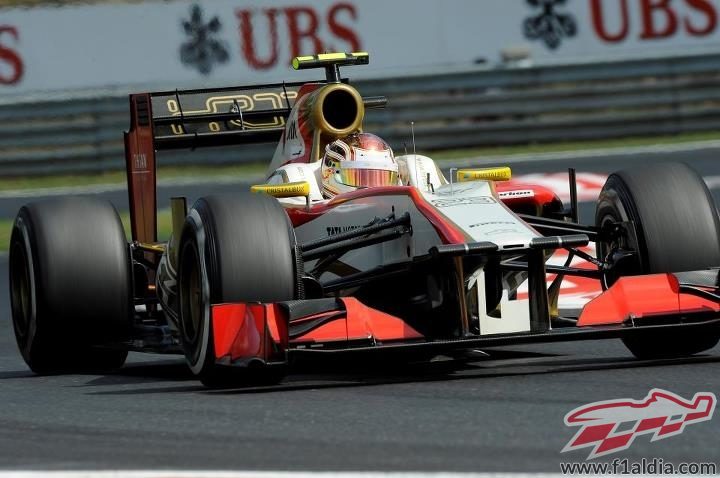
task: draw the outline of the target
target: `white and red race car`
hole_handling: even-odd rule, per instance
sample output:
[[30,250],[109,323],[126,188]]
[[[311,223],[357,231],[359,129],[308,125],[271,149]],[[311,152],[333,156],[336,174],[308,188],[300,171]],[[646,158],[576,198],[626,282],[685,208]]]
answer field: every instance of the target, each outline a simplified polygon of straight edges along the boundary
[[[686,356],[712,348],[720,337],[720,302],[717,267],[720,263],[719,221],[716,207],[702,179],[685,165],[661,163],[649,170],[628,169],[611,175],[600,193],[594,225],[579,225],[573,170],[570,175],[571,207],[566,209],[556,193],[543,187],[509,182],[510,168],[459,170],[448,181],[430,157],[412,154],[396,156],[403,182],[391,186],[362,188],[327,199],[320,192],[320,161],[327,143],[362,130],[365,108],[385,107],[385,98],[364,98],[340,76],[339,66],[368,63],[366,52],[296,58],[295,69],[325,68],[326,79],[318,82],[131,94],[131,127],[125,138],[132,239],[129,243],[113,206],[84,197],[33,203],[21,208],[13,229],[10,252],[10,283],[13,321],[19,349],[31,369],[40,373],[121,366],[128,351],[183,352],[192,371],[208,386],[278,381],[297,355],[321,356],[387,354],[387,361],[503,345],[620,337],[636,356],[644,358]],[[156,241],[155,151],[237,145],[278,140],[266,183],[231,195],[211,195],[200,199],[188,210],[184,197],[172,200],[173,234],[167,243]],[[564,277],[596,280],[601,293],[574,316],[560,312],[557,301]],[[567,251],[565,264],[547,263],[556,250]],[[598,256],[584,252],[594,242]]]

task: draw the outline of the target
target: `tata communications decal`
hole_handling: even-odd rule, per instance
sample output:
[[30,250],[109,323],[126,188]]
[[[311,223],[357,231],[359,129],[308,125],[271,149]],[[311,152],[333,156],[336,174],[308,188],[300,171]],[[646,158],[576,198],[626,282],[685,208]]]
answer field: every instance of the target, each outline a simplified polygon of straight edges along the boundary
[[576,36],[577,32],[577,24],[573,16],[560,10],[560,6],[566,4],[567,0],[527,0],[527,2],[532,9],[540,11],[524,20],[523,27],[525,37],[530,40],[542,40],[549,49],[554,50],[558,48],[564,38],[570,38]]

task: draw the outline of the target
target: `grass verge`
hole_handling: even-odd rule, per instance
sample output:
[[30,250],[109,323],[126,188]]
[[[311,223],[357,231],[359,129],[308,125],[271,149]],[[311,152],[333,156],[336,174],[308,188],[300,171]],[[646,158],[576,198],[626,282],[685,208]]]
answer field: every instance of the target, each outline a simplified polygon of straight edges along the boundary
[[[18,177],[0,178],[0,191],[36,189],[59,187],[88,186],[112,184],[126,184],[126,173],[122,171],[112,171],[96,174]],[[196,177],[217,177],[242,176],[264,174],[268,164],[254,163],[245,164],[226,166],[178,166],[158,168],[157,178],[166,179]]]
[[14,219],[0,219],[0,252],[6,252],[9,246],[10,236]]
[[[163,242],[168,240],[172,231],[172,225],[171,212],[169,208],[158,210],[157,219],[158,240]],[[125,211],[120,213],[120,217],[123,224],[126,235],[129,241],[131,232],[129,212]]]

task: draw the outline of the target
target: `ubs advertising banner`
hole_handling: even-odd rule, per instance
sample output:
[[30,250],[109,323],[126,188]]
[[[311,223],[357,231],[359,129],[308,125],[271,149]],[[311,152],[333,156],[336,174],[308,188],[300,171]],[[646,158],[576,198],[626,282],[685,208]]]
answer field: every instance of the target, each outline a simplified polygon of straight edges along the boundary
[[66,3],[61,8],[38,0],[17,0],[0,9],[0,96],[48,90],[83,90],[113,87],[165,88],[306,79],[317,76],[317,72],[292,73],[289,68],[291,57],[319,52],[368,50],[371,55],[371,66],[353,69],[353,78],[432,73],[460,69],[497,67],[505,50],[528,51],[532,63],[591,61],[603,59],[681,54],[720,49],[719,17],[720,0],[275,0],[218,0],[199,2],[190,0]]

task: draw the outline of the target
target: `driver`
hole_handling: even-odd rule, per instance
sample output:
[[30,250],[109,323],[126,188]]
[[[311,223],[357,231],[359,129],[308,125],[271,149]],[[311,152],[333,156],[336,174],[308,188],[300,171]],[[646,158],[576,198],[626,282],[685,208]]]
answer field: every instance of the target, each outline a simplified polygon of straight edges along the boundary
[[369,133],[356,133],[336,140],[326,146],[325,153],[322,159],[322,193],[327,198],[331,198],[338,194],[352,191],[362,188],[382,186],[398,185],[398,166],[391,148],[384,140],[377,136]]

